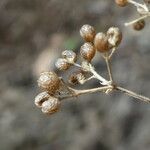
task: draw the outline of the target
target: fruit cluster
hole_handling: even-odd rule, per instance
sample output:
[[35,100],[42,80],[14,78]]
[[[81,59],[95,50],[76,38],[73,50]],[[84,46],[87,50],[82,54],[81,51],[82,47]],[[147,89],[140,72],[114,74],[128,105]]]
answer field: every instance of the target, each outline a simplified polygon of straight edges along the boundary
[[[52,114],[58,111],[60,108],[62,100],[67,98],[76,97],[82,94],[92,93],[97,92],[104,92],[106,95],[113,91],[119,91],[128,95],[135,98],[145,102],[150,102],[150,98],[143,96],[121,87],[114,81],[111,66],[111,59],[118,46],[119,46],[122,40],[122,33],[119,28],[115,27],[111,27],[105,32],[100,32],[96,33],[96,30],[90,25],[87,24],[82,26],[80,30],[80,34],[84,41],[84,44],[81,46],[80,51],[81,60],[82,60],[81,64],[77,64],[77,55],[74,51],[70,50],[66,50],[62,52],[62,57],[57,59],[55,65],[57,69],[61,71],[67,71],[70,67],[74,66],[80,68],[72,72],[68,79],[68,83],[65,82],[62,77],[60,77],[54,72],[44,72],[40,74],[38,81],[38,86],[44,91],[35,97],[35,105],[41,109],[43,113],[48,114]],[[142,19],[150,16],[150,13],[147,6],[138,3],[133,0],[114,0],[119,6],[123,7],[130,3],[134,4],[136,6],[139,13],[142,17],[129,23],[129,25],[132,24],[135,30],[141,30],[145,25],[145,21]],[[97,72],[95,68],[92,63],[92,61],[97,52],[103,57],[106,63],[109,79],[109,80],[106,79],[99,74]],[[69,86],[71,85],[82,84],[94,78],[98,80],[98,82],[101,86],[95,88],[83,90],[78,90]],[[150,2],[149,0],[145,0],[145,3],[149,4]]]
[[60,87],[61,85],[61,81],[59,77],[58,77],[56,73],[52,72],[45,72],[41,73],[39,78],[37,82],[38,82],[38,86],[45,92],[43,92],[39,94],[35,97],[35,105],[40,108],[41,108],[43,113],[48,114],[53,114],[53,113],[58,111],[60,107],[60,103],[59,99],[54,96],[57,91]]
[[108,52],[114,48],[115,48],[120,44],[122,39],[122,34],[118,27],[113,27],[109,28],[107,32],[105,33],[102,32],[96,33],[95,29],[92,26],[88,25],[83,25],[80,31],[81,38],[82,37],[85,41],[85,43],[81,46],[80,53],[83,58],[88,61],[91,62],[91,61],[95,55],[96,51],[101,52],[99,53],[104,53],[104,54]]
[[[112,50],[117,47],[121,42],[122,38],[122,34],[118,27],[113,27],[109,28],[107,32],[105,33],[102,32],[96,33],[95,28],[91,26],[86,24],[81,27],[80,32],[81,37],[84,39],[85,43],[81,46],[80,50],[80,54],[82,58],[82,64],[80,67],[77,63],[76,65],[77,57],[77,56],[75,52],[71,50],[66,50],[62,52],[62,58],[58,58],[55,64],[56,68],[62,71],[64,71],[68,69],[72,66],[77,66],[80,68],[79,69],[72,72],[70,76],[68,78],[68,82],[72,85],[80,84],[84,84],[87,80],[86,75],[90,72],[88,66],[94,57],[97,51],[99,52],[105,57],[106,54],[111,54]],[[36,106],[40,108],[41,108],[42,112],[46,114],[51,114],[59,110],[61,102],[60,94],[64,89],[65,87],[70,93],[70,87],[54,72],[42,72],[38,80],[38,86],[45,92],[43,92],[36,96],[35,101]]]

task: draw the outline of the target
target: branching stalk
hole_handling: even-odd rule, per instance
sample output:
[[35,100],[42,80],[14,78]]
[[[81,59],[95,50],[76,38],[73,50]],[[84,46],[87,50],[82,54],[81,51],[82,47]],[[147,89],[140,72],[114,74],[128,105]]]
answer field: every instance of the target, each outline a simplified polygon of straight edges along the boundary
[[102,92],[108,90],[106,89],[110,89],[113,87],[111,86],[105,86],[101,87],[95,88],[84,90],[78,90],[71,88],[70,87],[70,91],[71,89],[73,94],[68,95],[60,98],[62,100],[69,98],[76,97],[77,97],[84,94],[89,94],[97,92]]
[[132,21],[128,23],[125,23],[125,26],[129,26],[134,24],[135,23],[144,19],[148,17],[150,17],[150,11],[146,4],[144,3],[145,4],[141,4],[133,0],[128,0],[128,2],[132,4],[137,8],[137,12],[141,15],[141,17]]

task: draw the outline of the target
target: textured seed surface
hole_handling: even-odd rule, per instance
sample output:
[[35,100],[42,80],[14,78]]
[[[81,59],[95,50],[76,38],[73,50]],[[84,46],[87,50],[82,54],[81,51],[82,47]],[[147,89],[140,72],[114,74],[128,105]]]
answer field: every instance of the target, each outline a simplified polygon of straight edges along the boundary
[[128,4],[128,1],[126,0],[115,0],[115,2],[119,5],[117,6],[124,7]]
[[104,52],[110,51],[109,50],[109,44],[107,35],[105,33],[99,32],[101,33],[97,33],[95,37],[94,43],[95,47],[98,51],[103,53]]
[[60,102],[57,98],[53,97],[50,97],[48,100],[42,103],[42,112],[46,114],[52,114],[58,111],[60,107],[61,103]]
[[49,100],[47,99],[51,96],[46,92],[43,92],[39,94],[35,97],[35,104],[37,107],[41,107],[43,102],[47,100]]
[[82,57],[86,60],[90,62],[93,58],[95,55],[95,49],[92,43],[88,42],[86,43],[85,44],[81,46],[80,53]]
[[93,27],[89,25],[83,25],[80,31],[80,34],[83,39],[88,42],[93,42],[94,38],[96,34],[94,27]]
[[58,89],[59,89],[60,81],[60,80],[56,73],[52,72],[44,72],[43,74],[42,72],[38,80],[38,84],[41,89],[42,87],[42,89],[47,91],[52,94]]
[[122,39],[122,33],[119,28],[115,27],[110,27],[112,28],[109,28],[107,32],[108,40],[109,44],[113,46],[117,46],[121,43]]
[[57,69],[61,70],[65,70],[69,69],[70,65],[67,61],[67,60],[63,58],[59,58],[56,62],[55,65]]
[[71,50],[66,50],[62,52],[62,56],[66,59],[71,63],[73,63],[77,61],[77,57],[76,53]]
[[133,24],[133,29],[137,30],[138,31],[142,30],[145,26],[145,21],[143,20],[141,20]]
[[68,81],[70,84],[75,85],[80,83],[80,81],[85,80],[84,72],[81,70],[77,70],[79,71],[75,71],[69,76]]

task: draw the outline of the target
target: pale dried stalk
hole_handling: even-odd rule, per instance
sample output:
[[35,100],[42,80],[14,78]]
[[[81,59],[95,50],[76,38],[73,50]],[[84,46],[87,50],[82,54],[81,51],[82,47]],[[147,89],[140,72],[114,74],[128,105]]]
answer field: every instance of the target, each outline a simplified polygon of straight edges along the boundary
[[[95,78],[99,80],[101,84],[101,82],[102,82],[106,84],[105,86],[101,87],[95,88],[84,90],[77,90],[72,88],[68,86],[69,91],[71,91],[70,94],[60,98],[62,100],[69,98],[76,97],[77,97],[84,94],[89,94],[97,92],[104,92],[109,95],[110,91],[114,91],[116,90],[128,95],[139,100],[141,100],[141,101],[150,103],[150,98],[143,96],[132,91],[126,89],[122,87],[116,85],[114,82],[112,75],[111,64],[110,66],[111,61],[110,61],[109,57],[103,57],[108,59],[104,59],[106,60],[107,68],[109,73],[110,81],[107,80],[102,77],[96,72],[94,67],[89,63],[90,72],[94,75],[92,76],[91,77],[87,79],[87,81],[93,78]],[[75,64],[75,66],[81,67],[79,68],[84,69],[86,68],[82,68],[83,67],[78,64]],[[108,56],[107,54],[106,56]]]
[[[128,2],[132,4],[137,8],[137,12],[141,15],[141,17],[132,21],[128,23],[125,23],[125,26],[129,26],[134,24],[135,23],[144,19],[148,17],[150,17],[150,11],[146,4],[144,3],[145,4],[141,4],[133,0],[128,0]],[[139,9],[143,10],[140,12]]]
[[150,13],[147,15],[145,15],[139,18],[132,21],[128,23],[125,23],[125,26],[129,26],[135,23],[148,17],[150,17]]
[[110,86],[104,86],[102,87],[95,88],[84,90],[77,90],[70,87],[69,87],[72,92],[72,94],[68,95],[65,96],[60,98],[60,100],[63,100],[68,98],[77,97],[84,94],[89,94],[97,92],[102,92],[114,87]]
[[107,67],[109,78],[109,79],[112,84],[113,80],[112,69],[110,63],[110,59],[108,54],[106,54],[105,59],[105,60]]
[[124,88],[118,86],[117,88],[116,86],[116,90],[118,90],[130,96],[140,100],[146,102],[150,103],[150,98],[146,97],[131,91]]
[[150,98],[143,96],[132,91],[131,91],[119,86],[109,86],[111,85],[107,86],[95,88],[84,90],[77,90],[70,87],[70,90],[72,94],[68,95],[65,96],[60,98],[60,100],[62,100],[70,98],[77,97],[81,95],[94,93],[97,92],[104,92],[108,90],[112,91],[117,90],[124,93],[125,94],[129,95],[131,97],[135,98],[144,102],[146,102],[150,103]]

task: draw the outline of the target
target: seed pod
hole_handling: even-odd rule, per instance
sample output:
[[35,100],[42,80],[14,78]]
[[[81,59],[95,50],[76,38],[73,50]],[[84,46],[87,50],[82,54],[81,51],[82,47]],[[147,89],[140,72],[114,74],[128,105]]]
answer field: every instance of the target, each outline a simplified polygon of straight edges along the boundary
[[62,58],[58,58],[55,64],[56,68],[60,70],[65,70],[69,69],[70,65],[67,61],[66,59]]
[[42,73],[41,73],[39,78],[38,81],[38,86],[42,89],[47,91],[48,93],[53,94],[59,89],[60,83],[61,83],[59,78],[56,73],[52,72],[44,72]]
[[150,0],[144,0],[145,3],[150,4]]
[[128,0],[115,0],[116,4],[121,7],[124,7],[128,4]]
[[77,61],[77,57],[76,53],[71,50],[66,50],[62,52],[62,54],[63,58],[64,58],[70,63],[75,63]]
[[49,100],[47,99],[51,96],[46,92],[43,92],[39,94],[35,97],[35,105],[40,108],[41,108],[43,102],[47,100]]
[[94,40],[94,45],[97,50],[98,51],[103,53],[109,51],[110,50],[109,45],[108,38],[106,34],[101,32],[102,33],[97,33]]
[[133,24],[133,29],[138,31],[142,30],[145,26],[145,21],[143,20],[141,20]]
[[77,70],[79,71],[75,71],[69,76],[68,81],[71,85],[76,85],[80,83],[81,84],[83,84],[85,80],[85,76],[83,71],[81,70]]
[[82,45],[80,49],[80,53],[83,58],[89,62],[92,60],[95,55],[95,49],[92,43],[88,42],[86,43],[83,44],[85,45]]
[[45,114],[49,114],[49,115],[54,113],[57,112],[60,108],[61,103],[58,98],[52,97],[48,97],[50,98],[46,101],[42,103],[42,112]]
[[118,29],[120,28],[114,27],[112,27],[108,29],[107,33],[108,39],[108,43],[109,41],[110,46],[115,47],[117,46],[121,43],[122,39],[122,32]]
[[96,34],[94,27],[91,26],[87,24],[85,25],[83,25],[80,30],[80,34],[83,39],[87,42],[93,42],[94,38]]

